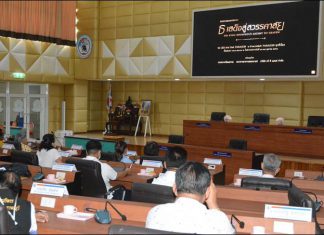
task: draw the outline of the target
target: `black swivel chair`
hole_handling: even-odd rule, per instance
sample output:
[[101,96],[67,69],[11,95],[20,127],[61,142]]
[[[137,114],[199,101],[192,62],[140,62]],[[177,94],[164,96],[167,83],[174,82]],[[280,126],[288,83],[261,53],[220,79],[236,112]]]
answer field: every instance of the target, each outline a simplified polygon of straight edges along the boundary
[[39,165],[38,158],[35,152],[26,152],[18,150],[14,150],[14,148],[11,152],[12,162],[16,162],[25,164],[30,165]]
[[224,118],[226,114],[225,112],[212,112],[211,115],[211,119],[209,120],[214,121],[224,121]]
[[324,116],[308,116],[308,120],[307,125],[309,127],[324,127]]
[[[77,185],[73,188],[79,188],[78,190],[74,190],[81,196],[85,196],[101,198],[106,198],[107,194],[106,187],[101,174],[101,165],[97,162],[89,160],[85,160],[73,157],[71,157],[66,160],[66,163],[73,164],[75,165],[77,169],[80,173],[75,176],[74,184]],[[126,189],[119,185],[110,189],[109,192],[116,191],[120,188],[124,191],[126,191]],[[121,198],[123,200],[125,196],[125,192]]]
[[292,184],[290,180],[275,178],[271,178],[253,177],[245,177],[247,178],[242,178],[241,188],[246,188],[258,190],[287,190],[292,187]]
[[101,156],[100,160],[111,161],[118,161],[116,157],[116,154],[111,152],[101,152]]
[[140,227],[125,225],[118,225],[114,224],[115,225],[111,225],[109,228],[108,234],[112,235],[117,234],[177,234],[177,233],[159,230],[144,228],[145,227]]
[[[66,160],[66,163],[74,164],[78,171],[78,174],[76,174],[73,184],[71,187],[76,195],[91,197],[106,198],[107,196],[107,191],[106,186],[102,178],[101,171],[101,166],[98,162],[87,160],[82,159],[75,157],[71,157]],[[126,192],[126,190],[121,184],[116,186],[109,189],[108,193],[117,191],[121,190],[120,196],[120,198],[115,198],[118,199],[124,200]]]
[[174,202],[175,198],[175,195],[173,194],[172,187],[165,186],[145,183],[133,183],[131,195],[131,201],[143,202],[159,204]]
[[225,185],[225,181],[226,167],[227,166],[223,165],[223,171],[219,173],[213,175],[212,178],[213,176],[213,181],[215,185]]
[[229,146],[227,147],[231,149],[242,150],[247,150],[247,142],[246,140],[238,139],[232,139],[229,142]]
[[179,135],[169,135],[168,142],[168,143],[179,144],[184,144],[184,137]]
[[0,206],[0,234],[9,234],[9,227],[8,218],[9,218],[7,210],[5,206]]
[[258,124],[269,124],[270,120],[270,116],[269,114],[261,113],[255,113],[253,117],[253,123]]
[[80,188],[79,189],[79,195],[84,196],[94,197],[101,198],[106,198],[106,194],[107,192],[105,184],[102,178],[101,171],[101,166],[98,162],[87,160],[85,160],[73,157],[71,157],[66,160],[66,163],[75,165],[77,170],[80,172],[76,177],[73,184],[77,184]]

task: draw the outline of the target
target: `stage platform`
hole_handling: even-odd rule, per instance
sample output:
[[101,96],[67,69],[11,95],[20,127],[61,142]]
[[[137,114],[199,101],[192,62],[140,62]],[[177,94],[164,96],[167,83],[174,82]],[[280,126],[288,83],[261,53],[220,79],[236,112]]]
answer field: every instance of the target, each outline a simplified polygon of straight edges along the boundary
[[[146,142],[151,141],[155,141],[159,143],[167,143],[168,141],[168,136],[157,136],[153,135],[151,136],[147,135],[146,137],[142,136],[136,136],[121,135],[117,135],[120,137],[124,137],[126,142],[130,145],[139,146],[145,146]],[[81,133],[73,135],[74,137],[89,138],[103,139],[103,135],[102,132],[89,132],[85,133]]]

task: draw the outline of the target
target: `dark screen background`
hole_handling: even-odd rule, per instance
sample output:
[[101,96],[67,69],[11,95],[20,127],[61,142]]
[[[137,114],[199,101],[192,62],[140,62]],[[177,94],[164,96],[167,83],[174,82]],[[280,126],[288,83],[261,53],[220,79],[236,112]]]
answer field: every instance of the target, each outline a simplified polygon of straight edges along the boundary
[[[316,1],[302,1],[267,5],[242,7],[227,9],[213,10],[198,12],[194,13],[193,51],[192,76],[249,76],[300,75],[315,76],[318,74],[317,61],[317,53],[320,3]],[[251,24],[257,24],[281,21],[285,22],[284,30],[278,35],[267,35],[265,40],[243,41],[236,41],[235,38],[225,38],[217,34],[221,20],[227,19],[239,19],[238,24],[242,25],[246,23]],[[285,43],[285,47],[275,51],[225,53],[217,49],[219,46],[236,45],[250,45],[263,43],[264,44],[281,43]],[[265,59],[269,59],[284,58],[284,63],[250,64],[218,64],[218,60],[244,60],[246,56],[251,56],[258,60]],[[311,74],[311,70],[315,70],[316,74]],[[232,23],[225,23],[224,24],[229,25]]]

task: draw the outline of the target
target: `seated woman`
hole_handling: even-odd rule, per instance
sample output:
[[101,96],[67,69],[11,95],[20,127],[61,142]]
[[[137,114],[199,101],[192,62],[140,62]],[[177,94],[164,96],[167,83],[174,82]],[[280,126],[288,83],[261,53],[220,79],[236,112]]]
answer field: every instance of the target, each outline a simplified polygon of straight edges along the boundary
[[0,174],[0,203],[2,206],[6,206],[8,213],[9,218],[8,221],[9,230],[10,234],[37,234],[37,222],[48,222],[48,216],[45,212],[41,212],[35,213],[35,208],[33,204],[23,199],[19,198],[19,196],[21,189],[21,182],[20,178],[16,173],[8,171],[2,171]]
[[54,145],[55,139],[53,134],[45,134],[43,137],[42,141],[39,148],[39,151],[37,151],[37,155],[39,163],[39,164],[41,167],[45,167],[52,168],[53,165],[55,165],[55,163],[60,163],[62,159],[58,150],[54,148]]
[[115,150],[116,160],[125,163],[133,163],[135,162],[131,159],[129,157],[127,154],[128,150],[127,145],[127,143],[123,141],[117,141],[115,145]]

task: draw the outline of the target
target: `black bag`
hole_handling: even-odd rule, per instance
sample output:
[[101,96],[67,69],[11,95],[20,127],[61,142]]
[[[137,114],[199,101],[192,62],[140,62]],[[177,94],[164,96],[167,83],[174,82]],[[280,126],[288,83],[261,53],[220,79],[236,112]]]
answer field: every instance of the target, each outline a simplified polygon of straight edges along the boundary
[[11,171],[16,173],[18,176],[23,177],[30,177],[31,175],[30,171],[29,170],[27,165],[19,163],[15,163],[11,164],[6,164],[0,165],[0,167],[4,167],[7,171]]

